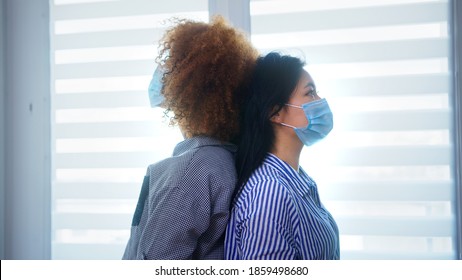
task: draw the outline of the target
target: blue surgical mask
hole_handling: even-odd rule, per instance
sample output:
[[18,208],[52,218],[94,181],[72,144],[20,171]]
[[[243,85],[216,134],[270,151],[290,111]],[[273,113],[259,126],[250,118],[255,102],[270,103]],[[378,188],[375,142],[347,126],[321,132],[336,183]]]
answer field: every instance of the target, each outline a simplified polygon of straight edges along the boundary
[[164,101],[164,97],[161,92],[163,84],[162,83],[162,78],[164,73],[162,67],[159,65],[156,69],[153,75],[151,82],[150,82],[148,90],[150,102],[151,107],[156,107],[160,106],[163,102]]
[[332,130],[333,126],[333,115],[327,102],[325,99],[320,99],[315,101],[303,104],[300,106],[289,104],[285,104],[288,106],[303,109],[303,110],[308,121],[308,125],[305,127],[299,128],[283,123],[280,124],[290,127],[294,129],[297,135],[304,145],[309,146],[317,142],[325,137]]

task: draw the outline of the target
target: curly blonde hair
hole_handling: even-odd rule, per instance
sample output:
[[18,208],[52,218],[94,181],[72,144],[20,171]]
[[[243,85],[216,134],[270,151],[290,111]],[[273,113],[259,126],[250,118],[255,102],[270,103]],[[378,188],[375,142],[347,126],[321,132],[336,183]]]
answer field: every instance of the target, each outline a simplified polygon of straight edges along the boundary
[[222,141],[232,141],[239,131],[239,105],[242,97],[241,90],[248,82],[257,58],[259,54],[243,33],[230,26],[221,16],[217,16],[209,23],[198,22],[191,20],[177,20],[176,25],[167,31],[160,42],[160,51],[157,61],[164,69],[162,93],[166,99],[163,104],[166,108],[166,113],[173,111],[173,117],[169,120],[172,125],[178,124],[187,138],[200,135],[209,136]]

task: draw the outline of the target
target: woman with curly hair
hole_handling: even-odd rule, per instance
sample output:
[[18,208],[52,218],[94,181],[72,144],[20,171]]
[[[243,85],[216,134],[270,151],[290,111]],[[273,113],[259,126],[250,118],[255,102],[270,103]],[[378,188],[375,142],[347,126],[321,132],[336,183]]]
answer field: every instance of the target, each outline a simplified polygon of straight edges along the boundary
[[244,34],[229,26],[222,17],[215,17],[211,23],[203,23],[190,20],[182,20],[166,32],[160,43],[161,50],[158,59],[159,66],[154,75],[150,87],[151,105],[160,105],[173,114],[169,123],[178,125],[185,139],[176,146],[172,156],[149,166],[142,187],[132,223],[131,235],[122,259],[224,259],[224,234],[228,220],[231,200],[237,180],[234,159],[236,148],[233,143],[239,128],[239,107],[242,98],[241,91],[248,81],[257,58],[258,54]]

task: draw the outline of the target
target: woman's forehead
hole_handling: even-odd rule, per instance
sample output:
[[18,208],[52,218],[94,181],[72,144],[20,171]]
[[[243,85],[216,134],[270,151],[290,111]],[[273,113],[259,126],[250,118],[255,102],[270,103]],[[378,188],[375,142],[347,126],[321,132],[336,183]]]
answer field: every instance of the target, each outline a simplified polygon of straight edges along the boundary
[[303,70],[301,76],[297,85],[297,89],[300,90],[311,87],[312,88],[316,88],[314,81],[309,73],[305,70]]

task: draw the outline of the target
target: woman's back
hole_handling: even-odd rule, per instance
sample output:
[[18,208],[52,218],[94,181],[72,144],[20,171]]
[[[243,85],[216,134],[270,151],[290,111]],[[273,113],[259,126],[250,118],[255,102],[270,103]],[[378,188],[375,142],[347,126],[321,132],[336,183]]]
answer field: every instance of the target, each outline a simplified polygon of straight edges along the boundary
[[127,247],[123,259],[223,259],[223,235],[228,219],[231,199],[236,181],[236,175],[233,158],[236,147],[231,144],[223,144],[218,141],[208,137],[193,137],[182,142],[177,145],[171,157],[149,166],[147,172],[133,221],[131,232],[132,237]]

